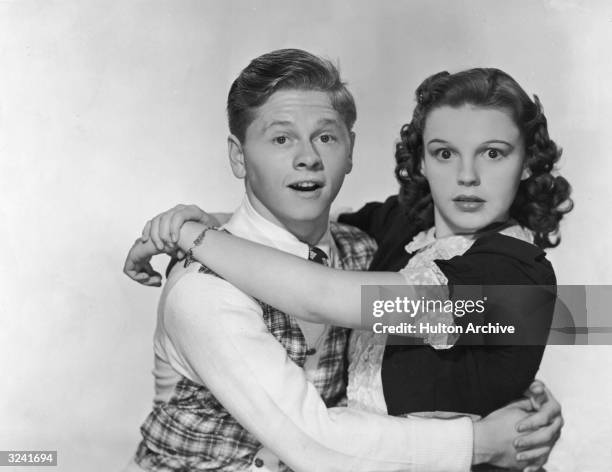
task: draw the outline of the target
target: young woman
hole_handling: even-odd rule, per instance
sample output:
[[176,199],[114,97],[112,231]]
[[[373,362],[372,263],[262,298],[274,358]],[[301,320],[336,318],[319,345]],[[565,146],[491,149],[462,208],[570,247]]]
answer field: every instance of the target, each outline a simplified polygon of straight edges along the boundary
[[[568,181],[552,172],[561,152],[548,135],[546,119],[536,96],[533,101],[509,75],[497,69],[474,69],[452,74],[443,71],[426,79],[416,91],[417,105],[411,122],[403,127],[396,152],[396,174],[401,186],[400,194],[382,203],[371,203],[355,214],[341,216],[341,220],[358,226],[378,240],[379,248],[370,272],[350,272],[331,269],[203,227],[200,223],[188,222],[183,225],[178,243],[181,249],[241,289],[267,303],[305,320],[361,329],[361,285],[418,285],[555,286],[555,274],[542,249],[558,245],[559,220],[572,208]],[[386,346],[370,332],[355,333],[351,345],[348,404],[364,409],[398,415],[419,411],[452,411],[484,415],[519,397],[534,377],[542,357],[544,346],[507,346],[494,335],[483,336],[479,345],[467,345],[460,338],[457,346],[447,350],[435,350],[427,346]],[[555,293],[536,293],[531,299],[506,298],[486,307],[484,322],[513,323],[544,338],[552,317]]]

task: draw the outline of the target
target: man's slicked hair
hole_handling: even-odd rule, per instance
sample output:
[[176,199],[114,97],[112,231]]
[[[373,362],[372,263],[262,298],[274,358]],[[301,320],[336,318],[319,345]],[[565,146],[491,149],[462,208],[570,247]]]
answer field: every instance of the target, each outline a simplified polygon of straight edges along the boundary
[[299,49],[279,49],[253,59],[232,84],[228,95],[227,106],[228,119],[230,132],[244,143],[246,130],[254,118],[256,108],[264,104],[272,94],[280,90],[300,90],[325,92],[329,95],[332,106],[341,116],[350,132],[356,120],[356,109],[353,97],[340,77],[339,69],[328,60]]

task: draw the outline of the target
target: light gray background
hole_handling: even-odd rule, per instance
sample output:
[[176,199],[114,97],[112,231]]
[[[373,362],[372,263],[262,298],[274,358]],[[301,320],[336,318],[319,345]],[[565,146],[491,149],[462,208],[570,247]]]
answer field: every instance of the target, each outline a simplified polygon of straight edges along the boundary
[[[231,81],[252,57],[279,47],[300,47],[338,60],[358,104],[355,168],[338,199],[338,206],[358,207],[367,201],[383,199],[397,190],[393,177],[393,148],[400,126],[411,117],[413,91],[425,76],[443,69],[454,71],[473,66],[497,66],[509,72],[531,93],[537,93],[545,106],[552,136],[565,148],[561,169],[573,185],[576,207],[563,225],[563,245],[549,253],[561,284],[612,284],[609,248],[612,162],[610,157],[612,9],[606,0],[460,1],[103,1],[0,1],[0,350],[0,449],[59,449],[59,471],[105,471],[119,469],[133,452],[152,397],[152,336],[159,290],[137,286],[120,273],[125,253],[147,219],[178,202],[194,202],[213,210],[230,210],[239,204],[242,186],[231,174],[226,161],[225,97]],[[612,465],[612,348],[606,346],[548,347],[540,374],[563,404],[566,427],[548,468],[552,471],[603,471]]]

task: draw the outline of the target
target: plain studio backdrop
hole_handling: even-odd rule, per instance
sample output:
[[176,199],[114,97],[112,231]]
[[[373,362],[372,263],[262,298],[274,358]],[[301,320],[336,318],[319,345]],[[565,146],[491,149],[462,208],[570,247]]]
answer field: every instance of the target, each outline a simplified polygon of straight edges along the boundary
[[[610,156],[612,11],[608,1],[552,0],[524,1],[229,1],[0,1],[0,316],[3,324],[0,330],[0,450],[57,449],[60,471],[116,471],[129,459],[139,439],[139,426],[150,409],[152,396],[152,340],[159,289],[142,287],[128,280],[121,272],[125,254],[147,219],[178,203],[197,203],[207,210],[233,210],[240,202],[243,185],[232,176],[227,162],[225,100],[230,83],[251,58],[282,46],[303,48],[338,62],[358,105],[355,167],[335,205],[357,208],[367,201],[381,200],[398,191],[393,176],[393,150],[401,126],[412,115],[414,90],[424,77],[441,70],[455,71],[476,66],[500,67],[515,77],[529,93],[537,93],[545,106],[552,137],[565,149],[559,169],[572,183],[576,208],[562,224],[563,243],[549,253],[561,284],[611,284],[612,160]],[[612,465],[612,348],[608,346],[548,347],[539,375],[563,404],[566,427],[547,468],[551,471],[604,471]],[[609,308],[603,305],[595,311],[605,319]],[[162,269],[167,261],[160,257],[155,266]]]

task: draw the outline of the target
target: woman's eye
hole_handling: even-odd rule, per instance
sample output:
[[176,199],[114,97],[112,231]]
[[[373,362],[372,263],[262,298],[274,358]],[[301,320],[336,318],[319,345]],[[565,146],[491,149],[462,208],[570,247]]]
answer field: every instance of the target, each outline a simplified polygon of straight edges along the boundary
[[441,159],[446,160],[450,159],[452,156],[452,154],[450,150],[448,149],[443,149],[440,149],[435,152],[436,156]]
[[496,149],[489,149],[487,152],[487,157],[494,159],[501,157],[502,155],[500,151]]
[[278,144],[285,144],[287,141],[287,137],[285,136],[279,136],[274,138],[274,142]]

